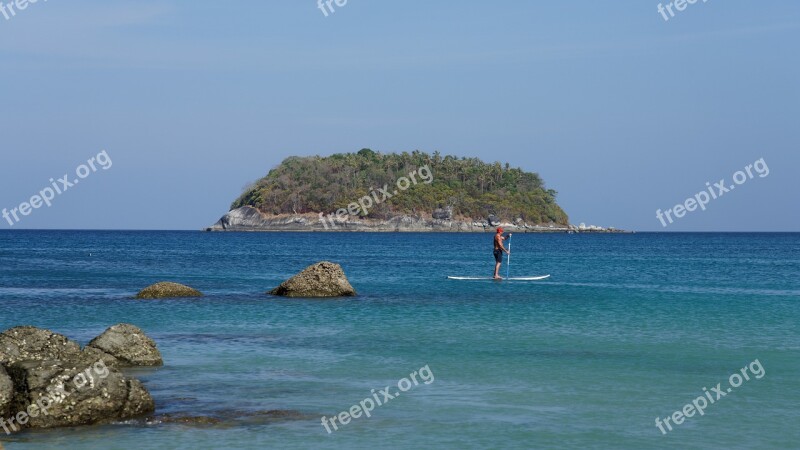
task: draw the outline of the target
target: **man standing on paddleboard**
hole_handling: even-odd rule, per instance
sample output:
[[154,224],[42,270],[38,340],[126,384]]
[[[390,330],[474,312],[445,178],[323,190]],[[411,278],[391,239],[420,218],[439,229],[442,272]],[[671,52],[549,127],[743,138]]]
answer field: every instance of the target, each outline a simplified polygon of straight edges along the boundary
[[[498,226],[496,235],[494,237],[494,249],[493,253],[496,261],[494,274],[493,278],[497,280],[503,279],[499,275],[499,271],[501,266],[503,257],[503,253],[510,254],[510,252],[505,248],[503,243],[507,238],[505,237],[503,235],[504,229]],[[511,237],[511,233],[509,233],[508,238]]]

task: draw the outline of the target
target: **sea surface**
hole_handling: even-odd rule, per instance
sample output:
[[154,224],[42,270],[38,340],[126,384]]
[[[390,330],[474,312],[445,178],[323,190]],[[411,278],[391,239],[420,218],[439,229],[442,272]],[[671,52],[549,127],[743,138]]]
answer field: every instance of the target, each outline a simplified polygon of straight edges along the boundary
[[[551,274],[548,280],[534,282],[450,281],[446,275],[489,276],[493,270],[492,234],[128,232],[124,231],[0,231],[0,330],[24,324],[47,328],[85,344],[110,326],[124,321],[141,327],[157,342],[166,363],[162,368],[134,370],[154,396],[158,415],[217,417],[216,426],[134,421],[104,426],[30,432],[0,438],[6,449],[327,449],[380,448],[495,449],[540,448],[669,449],[800,448],[800,234],[758,233],[516,234],[512,237],[511,277]],[[275,298],[264,293],[308,265],[323,260],[340,263],[359,295],[350,299],[316,300]],[[395,394],[399,381],[417,370],[418,385],[329,434],[320,420],[347,410],[387,386]],[[147,301],[131,299],[141,288],[161,280],[182,282],[205,292],[205,298]],[[663,435],[655,423],[710,392],[719,382],[725,395]],[[731,377],[747,366],[749,379],[727,393]],[[273,410],[295,411],[284,418],[264,412]],[[418,375],[428,367],[428,384]]]

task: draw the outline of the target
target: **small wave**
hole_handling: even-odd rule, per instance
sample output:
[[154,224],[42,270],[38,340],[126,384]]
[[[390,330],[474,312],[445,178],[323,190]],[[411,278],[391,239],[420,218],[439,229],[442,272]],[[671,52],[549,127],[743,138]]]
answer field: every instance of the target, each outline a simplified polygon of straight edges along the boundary
[[116,294],[124,291],[96,288],[44,288],[22,287],[14,288],[0,287],[0,295],[11,295],[24,296],[33,295],[37,296],[46,295],[99,294]]
[[593,287],[597,288],[620,289],[630,289],[674,293],[718,294],[725,295],[750,295],[773,296],[800,296],[800,290],[787,290],[755,288],[725,287],[681,286],[665,285],[635,284],[590,283],[570,282],[541,282],[540,284],[563,286]]

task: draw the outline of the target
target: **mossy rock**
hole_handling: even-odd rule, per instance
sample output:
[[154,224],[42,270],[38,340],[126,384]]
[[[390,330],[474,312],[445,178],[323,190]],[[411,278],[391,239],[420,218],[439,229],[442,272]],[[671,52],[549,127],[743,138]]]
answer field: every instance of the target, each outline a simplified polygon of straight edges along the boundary
[[308,267],[276,288],[269,292],[269,294],[288,297],[320,298],[356,296],[356,292],[347,279],[341,266],[335,263],[324,261]]
[[122,367],[147,366],[163,366],[163,360],[155,342],[139,328],[133,325],[123,323],[112,326],[94,339],[84,348],[84,352],[96,355],[104,360],[110,360],[113,365],[118,365]]
[[63,335],[48,330],[30,326],[20,326],[3,331],[0,335],[0,363],[8,367],[12,364],[22,361],[63,360],[75,359],[81,355],[81,349],[79,344]]
[[136,295],[136,299],[158,299],[171,298],[194,297],[203,297],[202,293],[190,287],[178,283],[170,282],[160,282],[145,288]]

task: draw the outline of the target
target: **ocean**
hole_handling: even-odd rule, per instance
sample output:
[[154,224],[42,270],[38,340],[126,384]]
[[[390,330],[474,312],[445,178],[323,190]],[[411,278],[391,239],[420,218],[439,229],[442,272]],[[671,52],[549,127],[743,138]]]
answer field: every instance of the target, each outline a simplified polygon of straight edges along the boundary
[[[122,322],[136,324],[157,342],[165,361],[164,367],[131,371],[153,393],[158,416],[209,416],[220,420],[213,424],[171,423],[162,420],[132,421],[101,426],[26,432],[0,438],[7,449],[181,449],[498,448],[667,449],[800,448],[800,233],[755,233],[515,234],[512,238],[511,277],[550,274],[550,279],[533,282],[451,281],[446,276],[490,276],[493,269],[492,234],[343,233],[231,233],[124,231],[0,231],[0,330],[26,324],[50,329],[85,344],[110,326]],[[265,293],[308,265],[324,260],[340,263],[359,295],[355,298],[320,300],[275,298]],[[142,301],[131,299],[139,289],[160,280],[185,283],[206,293],[204,298]],[[370,413],[327,428],[322,422],[367,400],[383,400]],[[391,400],[379,393],[388,386]]]

